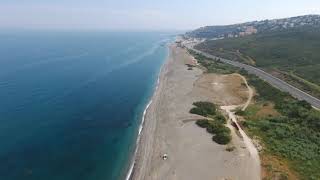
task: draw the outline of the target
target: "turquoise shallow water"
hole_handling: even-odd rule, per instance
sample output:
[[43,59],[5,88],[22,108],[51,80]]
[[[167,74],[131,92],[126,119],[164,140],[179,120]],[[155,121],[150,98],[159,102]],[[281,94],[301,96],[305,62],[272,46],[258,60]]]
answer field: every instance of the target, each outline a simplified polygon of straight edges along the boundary
[[173,39],[172,33],[150,33],[74,32],[0,32],[0,133],[0,180],[74,180],[98,180],[119,179],[123,177],[133,150],[140,121],[143,110],[153,92],[159,71],[167,55],[166,43]]

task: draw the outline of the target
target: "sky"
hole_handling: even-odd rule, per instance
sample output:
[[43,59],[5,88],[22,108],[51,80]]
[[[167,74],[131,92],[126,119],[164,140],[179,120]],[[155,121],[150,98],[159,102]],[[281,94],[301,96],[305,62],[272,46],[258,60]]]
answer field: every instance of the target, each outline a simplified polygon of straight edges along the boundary
[[137,0],[0,0],[0,29],[73,29],[88,30],[93,29],[106,30],[189,30],[208,25],[224,25],[249,21],[279,18],[310,14],[320,14],[320,0],[219,0]]

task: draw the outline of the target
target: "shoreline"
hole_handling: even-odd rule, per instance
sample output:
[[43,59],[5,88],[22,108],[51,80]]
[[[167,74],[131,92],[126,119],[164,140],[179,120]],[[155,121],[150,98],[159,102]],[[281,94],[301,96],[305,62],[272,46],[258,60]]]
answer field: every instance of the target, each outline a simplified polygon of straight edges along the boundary
[[[234,129],[231,130],[233,138],[232,142],[228,145],[220,145],[212,142],[212,136],[194,123],[188,123],[194,121],[185,121],[190,119],[194,120],[202,118],[188,112],[193,106],[193,102],[200,101],[211,101],[220,105],[224,105],[244,103],[242,97],[247,97],[247,89],[241,85],[242,80],[239,76],[231,75],[203,74],[203,70],[199,68],[189,69],[186,64],[194,62],[193,57],[189,55],[185,49],[181,48],[174,44],[170,44],[168,56],[160,71],[157,89],[154,92],[149,105],[145,110],[141,133],[138,141],[133,161],[127,176],[126,180],[163,179],[182,179],[186,180],[201,179],[239,179],[254,180],[259,179],[259,171],[252,172],[251,170],[257,168],[255,159],[251,156],[242,139],[236,133]],[[236,147],[233,152],[229,152],[225,149],[230,145]],[[167,154],[167,158],[163,159],[163,154]]]
[[139,127],[137,139],[135,145],[135,149],[133,154],[132,159],[130,162],[130,166],[128,167],[130,167],[128,171],[125,179],[128,180],[130,180],[134,171],[135,164],[136,160],[136,155],[139,148],[140,138],[141,140],[141,134],[143,129],[145,118],[146,113],[149,107],[152,103],[152,97],[151,99],[144,110],[143,113],[142,119]]
[[143,133],[145,122],[146,115],[150,106],[153,102],[158,90],[159,90],[159,86],[161,82],[161,76],[163,76],[163,70],[167,65],[167,63],[169,59],[170,54],[169,50],[172,43],[168,43],[167,46],[166,44],[168,52],[158,74],[157,80],[155,86],[153,90],[153,93],[144,109],[141,119],[138,131],[137,138],[135,144],[134,151],[130,160],[129,159],[130,165],[128,169],[125,179],[126,180],[131,180],[133,177],[135,167],[138,160],[137,156],[141,142],[141,137],[143,134]]

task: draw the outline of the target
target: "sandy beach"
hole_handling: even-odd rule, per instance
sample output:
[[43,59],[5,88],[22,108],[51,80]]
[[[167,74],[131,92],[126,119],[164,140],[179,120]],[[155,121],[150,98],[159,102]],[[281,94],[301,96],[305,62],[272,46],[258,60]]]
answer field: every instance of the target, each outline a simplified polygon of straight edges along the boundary
[[[260,165],[259,158],[253,156],[242,137],[231,125],[232,141],[229,145],[219,145],[211,140],[212,135],[195,125],[194,121],[201,117],[189,113],[193,102],[198,101],[210,101],[221,106],[227,106],[245,104],[249,93],[247,87],[243,85],[243,79],[236,75],[203,74],[203,70],[196,68],[189,70],[185,64],[194,62],[193,58],[184,50],[172,44],[169,48],[169,55],[168,59],[163,67],[159,78],[160,82],[157,90],[152,98],[152,102],[147,110],[141,137],[136,156],[134,170],[131,179],[138,180],[193,180],[197,179],[204,180],[220,180],[224,179],[241,180],[256,180],[260,179]],[[225,149],[229,146],[235,148],[231,153]],[[162,155],[167,154],[169,159],[163,160]]]

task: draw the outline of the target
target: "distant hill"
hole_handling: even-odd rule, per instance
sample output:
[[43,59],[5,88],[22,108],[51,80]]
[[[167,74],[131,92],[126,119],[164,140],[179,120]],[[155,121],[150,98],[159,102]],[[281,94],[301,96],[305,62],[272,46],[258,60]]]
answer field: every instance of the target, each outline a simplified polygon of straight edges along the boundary
[[186,37],[197,38],[213,39],[218,38],[226,38],[241,37],[249,35],[269,32],[286,30],[294,28],[309,27],[316,27],[320,28],[320,15],[306,15],[304,16],[300,16],[288,18],[270,20],[256,21],[237,24],[221,26],[210,26],[202,27],[193,31],[186,33]]

